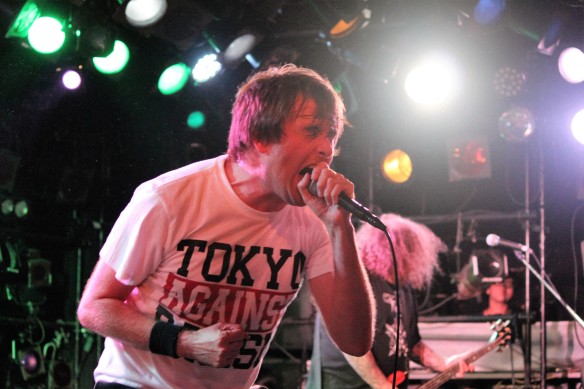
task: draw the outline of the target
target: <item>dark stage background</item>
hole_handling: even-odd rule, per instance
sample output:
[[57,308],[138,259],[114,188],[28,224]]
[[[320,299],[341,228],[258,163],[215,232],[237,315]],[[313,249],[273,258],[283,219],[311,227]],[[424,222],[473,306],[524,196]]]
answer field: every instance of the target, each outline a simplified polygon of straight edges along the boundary
[[[0,43],[0,199],[28,199],[31,213],[22,219],[0,214],[0,272],[1,359],[2,378],[19,375],[10,350],[17,346],[50,344],[56,351],[51,369],[59,359],[72,366],[80,381],[88,380],[100,346],[97,338],[79,328],[74,315],[77,300],[111,226],[138,184],[162,172],[225,152],[232,100],[237,87],[254,69],[246,60],[203,85],[189,84],[175,95],[163,96],[155,87],[161,70],[174,59],[189,61],[208,44],[205,36],[212,35],[220,44],[246,25],[260,29],[265,37],[252,53],[265,66],[276,57],[319,70],[341,88],[351,123],[341,141],[341,152],[333,167],[354,181],[358,200],[377,213],[395,212],[427,224],[447,243],[450,251],[440,258],[443,272],[437,275],[431,288],[418,296],[426,316],[448,316],[461,314],[457,301],[439,305],[457,291],[455,278],[473,250],[486,248],[485,237],[492,233],[515,242],[526,243],[527,236],[538,258],[544,258],[547,272],[562,297],[580,315],[584,314],[581,292],[583,277],[582,245],[584,238],[584,145],[577,143],[570,133],[570,119],[584,105],[584,86],[563,81],[556,64],[560,49],[569,43],[582,45],[584,13],[582,1],[508,1],[498,21],[487,25],[472,20],[476,1],[335,1],[313,0],[291,1],[192,1],[212,17],[205,23],[202,16],[174,20],[149,35],[120,21],[117,1],[61,1],[74,13],[87,8],[128,44],[132,57],[126,69],[112,76],[96,72],[88,56],[71,44],[58,54],[43,56],[31,50],[22,40],[3,38]],[[450,106],[431,112],[418,110],[404,93],[403,80],[417,50],[426,47],[452,48],[460,58],[465,79],[464,91]],[[291,374],[287,381],[295,381],[311,349],[312,309],[304,296],[292,306],[267,366],[282,358],[279,374]],[[485,140],[491,174],[449,181],[449,140],[467,137]],[[500,135],[500,116],[517,105],[533,112],[534,133],[523,142],[511,142]],[[525,295],[525,269],[511,249],[502,248],[516,282],[515,305],[520,310],[529,297],[535,321],[540,313],[540,284],[532,278],[530,297]],[[399,185],[386,180],[381,171],[381,158],[394,147],[409,151],[414,170],[409,182]],[[371,10],[369,25],[336,40],[327,35],[331,20],[355,14],[365,7]],[[523,73],[522,89],[514,96],[496,94],[493,82],[497,70],[508,67]],[[565,15],[560,44],[551,56],[541,53],[536,47],[556,15]],[[83,64],[81,88],[71,91],[61,88],[59,68]],[[547,320],[572,320],[565,308],[549,293],[545,302]],[[185,120],[192,110],[203,111],[207,118],[203,128],[191,129]],[[3,28],[10,17],[10,8],[19,1],[1,1]],[[175,32],[188,25],[192,28],[183,34]],[[10,272],[16,266],[22,270],[18,276]],[[46,385],[42,374],[37,387]]]

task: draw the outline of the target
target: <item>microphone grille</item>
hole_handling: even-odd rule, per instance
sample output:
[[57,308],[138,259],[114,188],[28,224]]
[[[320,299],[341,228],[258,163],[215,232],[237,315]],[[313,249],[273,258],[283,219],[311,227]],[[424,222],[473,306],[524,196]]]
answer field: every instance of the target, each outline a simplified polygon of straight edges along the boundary
[[486,238],[486,244],[492,247],[499,245],[500,241],[500,237],[498,235],[494,234],[489,234]]

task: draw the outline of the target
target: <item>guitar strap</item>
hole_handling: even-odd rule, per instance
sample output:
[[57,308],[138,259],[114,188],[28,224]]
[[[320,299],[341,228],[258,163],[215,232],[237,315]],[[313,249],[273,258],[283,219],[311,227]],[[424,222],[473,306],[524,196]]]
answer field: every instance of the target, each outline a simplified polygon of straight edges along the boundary
[[308,376],[306,389],[321,389],[322,385],[322,375],[320,343],[320,320],[321,322],[320,314],[317,313],[315,316],[314,325],[313,344],[311,361],[310,370]]

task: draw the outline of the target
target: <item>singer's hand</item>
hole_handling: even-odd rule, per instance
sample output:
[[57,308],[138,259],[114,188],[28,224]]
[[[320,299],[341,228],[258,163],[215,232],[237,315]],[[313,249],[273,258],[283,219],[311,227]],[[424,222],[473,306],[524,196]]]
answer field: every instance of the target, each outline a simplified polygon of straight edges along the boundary
[[245,339],[246,333],[239,324],[217,323],[212,326],[195,331],[185,329],[180,332],[177,348],[177,354],[182,357],[194,359],[203,364],[215,367],[226,367],[230,366],[238,355]]
[[[340,194],[343,193],[349,197],[354,199],[354,187],[352,183],[341,174],[333,171],[326,163],[322,162],[313,167],[311,173],[306,173],[303,178],[299,181],[298,186],[300,192],[306,205],[310,207],[321,220],[333,223],[337,221],[341,218],[350,220],[350,214],[346,211],[337,206]],[[315,182],[318,196],[314,196],[308,189],[311,182]]]

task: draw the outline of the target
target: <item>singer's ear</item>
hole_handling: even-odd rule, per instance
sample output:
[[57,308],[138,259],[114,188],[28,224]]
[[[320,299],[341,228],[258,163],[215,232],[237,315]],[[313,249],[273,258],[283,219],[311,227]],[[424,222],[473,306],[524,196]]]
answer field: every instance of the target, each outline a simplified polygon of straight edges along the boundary
[[269,152],[271,149],[271,144],[269,144],[265,142],[257,141],[253,141],[254,146],[256,150],[260,153],[264,154],[269,153]]

